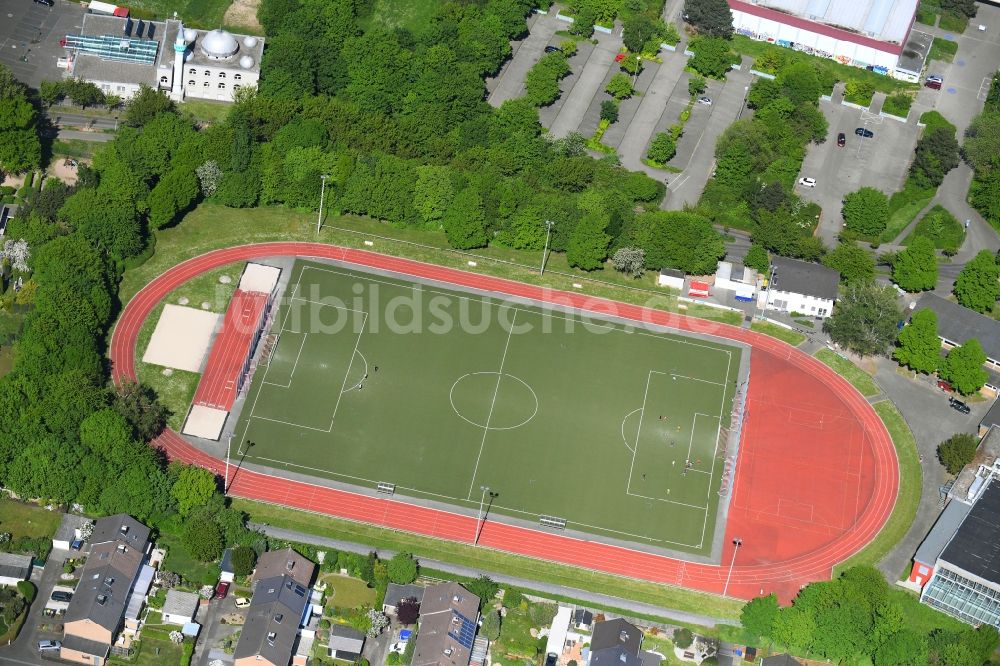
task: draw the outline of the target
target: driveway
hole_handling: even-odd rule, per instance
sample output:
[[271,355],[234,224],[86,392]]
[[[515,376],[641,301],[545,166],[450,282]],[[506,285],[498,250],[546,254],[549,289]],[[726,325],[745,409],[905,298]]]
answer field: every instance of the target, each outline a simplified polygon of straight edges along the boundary
[[[842,91],[839,84],[832,101],[820,100],[820,107],[828,122],[829,128],[825,143],[809,145],[799,176],[815,177],[818,185],[814,188],[796,187],[803,199],[817,203],[822,207],[822,216],[817,233],[829,247],[835,246],[843,224],[841,209],[844,196],[865,186],[874,187],[889,195],[902,188],[919,132],[916,122],[916,114],[910,113],[911,122],[904,123],[841,104]],[[864,127],[875,134],[870,138],[862,138],[854,133],[855,129]],[[837,136],[840,131],[846,133],[846,146],[838,147]]]
[[[668,186],[669,192],[662,207],[671,210],[680,210],[697,202],[710,175],[714,159],[716,142],[728,126],[738,119],[753,78],[749,71],[753,59],[744,57],[741,69],[730,71],[722,88],[713,98],[713,104],[710,108],[710,116],[703,133],[699,136],[691,153],[690,162],[683,173],[673,178]],[[696,115],[697,111],[692,111],[692,118]],[[682,149],[679,143],[678,152]]]
[[[528,72],[538,61],[544,53],[544,48],[551,43],[555,32],[566,25],[555,18],[555,12],[544,14],[534,14],[533,19],[529,21],[529,35],[522,41],[511,46],[515,48],[514,56],[507,61],[495,81],[495,86],[487,99],[488,103],[495,107],[499,107],[507,100],[522,96],[524,92],[524,83]],[[487,81],[487,87],[491,88],[491,81]]]
[[65,54],[59,42],[66,34],[77,32],[82,24],[84,9],[78,4],[62,0],[55,0],[55,6],[51,8],[26,0],[0,0],[0,62],[10,68],[18,79],[36,89],[42,80],[54,80],[62,78],[63,72],[56,65],[57,58]]
[[[231,592],[224,600],[213,600],[206,604],[200,604],[197,611],[195,621],[203,626],[197,642],[192,662],[203,666],[207,666],[212,659],[220,658],[219,651],[214,650],[219,642],[232,634],[241,627],[228,624],[222,624],[218,621],[223,615],[236,612],[235,603],[236,592]],[[233,658],[227,655],[228,661]]]
[[43,639],[60,639],[59,635],[49,632],[42,632],[38,629],[41,624],[59,620],[44,617],[43,611],[54,587],[58,584],[64,561],[70,557],[70,552],[65,550],[52,550],[43,569],[34,568],[31,580],[37,587],[37,596],[30,609],[29,614],[18,637],[11,646],[0,648],[0,664],[10,659],[18,659],[31,663],[40,663],[40,658],[37,649],[37,641]]

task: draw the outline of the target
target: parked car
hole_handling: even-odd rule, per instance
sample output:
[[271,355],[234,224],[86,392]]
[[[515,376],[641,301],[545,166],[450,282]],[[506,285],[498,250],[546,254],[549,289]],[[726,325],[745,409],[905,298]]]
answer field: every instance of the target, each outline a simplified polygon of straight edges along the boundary
[[37,4],[41,4],[48,7],[54,7],[54,0],[35,0],[33,1]]
[[558,653],[550,652],[546,655],[545,666],[556,666],[558,659]]
[[803,177],[798,180],[798,184],[803,186],[812,188],[816,187],[817,182],[815,178],[809,177]]
[[937,380],[937,387],[942,390],[949,393],[953,391],[953,389],[950,383],[944,380]]
[[873,131],[869,130],[865,128],[860,127],[855,129],[855,134],[865,138],[872,138],[874,135]]
[[52,591],[51,600],[59,602],[70,602],[73,596],[73,594],[69,592],[60,590]]
[[943,80],[940,76],[934,75],[930,75],[925,78],[924,85],[929,88],[939,90],[941,89],[943,84]]
[[240,609],[247,608],[250,604],[250,600],[244,597],[235,597],[235,608]]
[[227,597],[230,586],[229,582],[220,581],[217,586],[215,592],[215,599],[223,599]]
[[712,99],[706,96],[702,96],[697,99],[697,103],[704,105],[712,105]]
[[950,406],[957,411],[963,414],[969,414],[971,411],[970,407],[964,402],[953,397],[949,397],[949,402]]
[[846,143],[846,134],[843,132],[839,132],[841,133],[838,133],[837,141],[837,145],[840,147],[844,147]]
[[544,52],[547,53],[552,53],[556,52],[560,50],[559,48],[553,45],[548,45],[544,47]]
[[61,647],[61,642],[52,640],[40,640],[37,645],[38,651],[46,651],[59,650]]

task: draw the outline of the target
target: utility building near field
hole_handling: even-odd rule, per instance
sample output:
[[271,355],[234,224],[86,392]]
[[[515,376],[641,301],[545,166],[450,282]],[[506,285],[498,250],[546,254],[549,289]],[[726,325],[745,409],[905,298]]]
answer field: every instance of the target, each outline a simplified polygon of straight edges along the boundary
[[920,48],[922,33],[911,31],[919,0],[727,0],[732,13],[735,32],[753,39],[771,43],[906,80],[917,81],[927,50]]
[[138,92],[142,84],[167,94],[176,101],[192,98],[231,102],[239,88],[258,84],[264,39],[254,36],[234,35],[222,29],[207,31],[185,28],[179,20],[147,21],[127,17],[86,14],[79,33],[67,35],[59,43],[68,51],[66,75],[94,83],[105,93],[128,99]]

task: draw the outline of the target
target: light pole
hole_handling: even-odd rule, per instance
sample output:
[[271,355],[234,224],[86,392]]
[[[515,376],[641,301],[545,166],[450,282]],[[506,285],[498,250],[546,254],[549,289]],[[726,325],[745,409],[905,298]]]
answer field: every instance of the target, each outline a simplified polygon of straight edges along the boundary
[[484,521],[483,508],[486,494],[489,493],[490,499],[490,506],[494,498],[498,496],[498,493],[494,492],[487,486],[481,486],[482,493],[478,516],[477,514],[476,531],[474,537],[474,545],[477,545],[481,530],[482,525]]
[[324,201],[325,189],[325,182],[329,175],[323,174],[325,175],[321,175],[321,196],[318,214],[316,234],[320,233]]
[[552,227],[555,222],[549,220],[545,220],[546,228],[547,231],[545,245],[543,251],[543,255],[541,264],[540,269],[540,275],[543,275],[546,262]]
[[737,537],[733,539],[732,543],[735,545],[732,559],[727,576],[726,582],[724,587],[723,596],[727,596],[728,587],[734,566],[737,553],[739,548],[742,544],[742,539]]
[[229,483],[229,475],[230,457],[231,443],[233,436],[232,434],[228,437],[227,444],[227,451],[225,463],[224,490],[224,495],[226,495],[228,491]]

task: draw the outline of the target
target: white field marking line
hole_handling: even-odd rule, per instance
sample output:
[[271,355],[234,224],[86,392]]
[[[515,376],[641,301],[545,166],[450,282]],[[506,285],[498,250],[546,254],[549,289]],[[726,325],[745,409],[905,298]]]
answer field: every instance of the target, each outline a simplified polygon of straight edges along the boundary
[[[514,308],[520,312],[577,322],[584,326],[583,317],[587,318],[586,326],[599,327],[622,333],[629,333],[623,329],[626,325],[590,319],[596,316],[621,317],[620,315],[583,310],[558,302],[557,306],[569,309],[578,314],[575,317],[547,309],[536,300],[528,298],[539,311],[528,311],[518,308]],[[636,321],[629,325],[632,329],[631,333],[653,338],[667,342],[674,342],[702,348],[731,355],[731,349],[721,347],[728,344],[720,341],[719,346],[712,346],[691,341],[685,336],[686,332],[646,322]],[[497,302],[489,295],[475,296],[466,296],[459,293],[441,291],[416,283],[407,285],[366,276],[363,281],[382,284],[401,289],[415,289],[431,294],[440,295],[455,299],[488,305],[494,308],[513,307],[507,302]],[[307,266],[302,270],[313,270],[358,279],[357,274],[330,269]],[[662,333],[655,333],[639,329],[645,326],[662,329]],[[732,340],[721,338],[731,344]]]
[[[721,425],[721,421],[720,417],[714,415],[695,412],[692,418],[691,436],[689,441],[689,445],[687,459],[689,462],[692,458],[694,437],[696,428],[697,418],[699,416],[710,418],[719,419]],[[692,470],[687,471],[695,471],[705,473],[703,470]],[[718,429],[716,435],[718,438]],[[714,461],[714,453],[712,458]]]
[[[512,430],[523,426],[532,420],[537,415],[539,408],[539,401],[537,395],[531,386],[518,376],[510,374],[500,374],[501,378],[505,376],[519,382],[530,391],[535,402],[535,408],[533,414],[520,423],[512,426],[488,428],[496,431],[501,431]],[[467,373],[458,378],[453,384],[449,391],[449,399],[450,405],[454,413],[462,420],[477,428],[486,428],[487,426],[475,422],[465,417],[455,405],[453,398],[454,388],[464,379],[471,376],[487,374],[499,374],[492,371],[478,371],[480,372]]]
[[368,363],[366,357],[360,351],[356,351],[355,354],[361,357],[364,362],[365,366],[365,370],[362,379],[358,383],[351,387],[345,390],[349,391],[356,390],[362,384],[364,380],[368,375]]
[[[712,487],[714,480],[714,471],[715,465],[714,461],[718,453],[719,442],[721,430],[722,418],[725,412],[726,389],[724,386],[720,403],[719,424],[716,434],[712,457],[713,463],[710,468],[709,482],[706,494],[706,503],[709,504],[711,499]],[[730,351],[727,363],[726,384],[729,384],[732,367],[732,354]],[[702,538],[701,542],[704,543],[705,533],[707,529],[707,510],[704,524],[703,522]],[[733,401],[733,408],[736,408],[735,402],[739,387],[734,388]],[[733,466],[733,478],[735,482],[735,470],[738,459]],[[732,410],[730,414],[730,419],[732,419]],[[747,402],[744,401],[744,408]],[[741,425],[741,436],[742,434],[742,424]]]
[[[294,374],[306,340],[309,334],[308,333],[304,333],[301,341],[299,350],[294,361],[292,370],[289,376],[289,381],[285,384],[280,384],[273,382],[268,382],[262,379],[262,383],[277,387],[286,389],[290,388]],[[270,362],[267,366],[270,367]]]
[[708,507],[686,503],[674,500],[670,500],[663,498],[653,497],[644,495],[637,493],[629,493],[629,496],[641,498],[649,500],[672,504],[694,509],[703,512],[707,511]]
[[628,441],[625,434],[625,424],[629,417],[643,409],[644,408],[640,407],[627,414],[622,420],[621,429],[622,438],[626,447],[633,453],[633,457],[635,452],[633,447],[629,445]]
[[513,331],[514,325],[519,310],[514,307],[514,313],[509,328],[508,335],[500,363],[497,381],[494,394],[485,424],[479,452],[472,477],[470,483],[470,489],[466,500],[471,501],[471,496],[475,483],[478,467],[489,431],[489,426],[495,406],[503,376],[503,369]]
[[634,472],[634,466],[637,455],[638,445],[641,433],[642,423],[644,415],[649,386],[652,374],[652,371],[647,371],[647,378],[642,405],[640,409],[640,418],[638,426],[635,444],[632,450],[632,457],[626,489],[626,494],[631,494],[630,489],[631,480]]
[[316,301],[300,297],[289,297],[288,301],[294,301],[303,302],[324,307],[332,307],[338,310],[357,313],[367,314],[367,312],[362,310],[357,310],[341,305],[330,303],[324,303],[320,301]]
[[341,391],[337,398],[331,418],[328,432],[332,431],[334,422],[339,406],[342,397],[347,384],[354,361],[355,356],[358,352],[358,348],[367,323],[368,315],[366,311],[353,351],[347,367]]
[[[694,377],[687,376],[674,373],[670,373],[659,371],[652,371],[661,374],[669,374],[674,377],[711,384],[719,386],[726,386],[726,382],[717,382]],[[727,379],[728,377],[728,367],[727,369]]]

